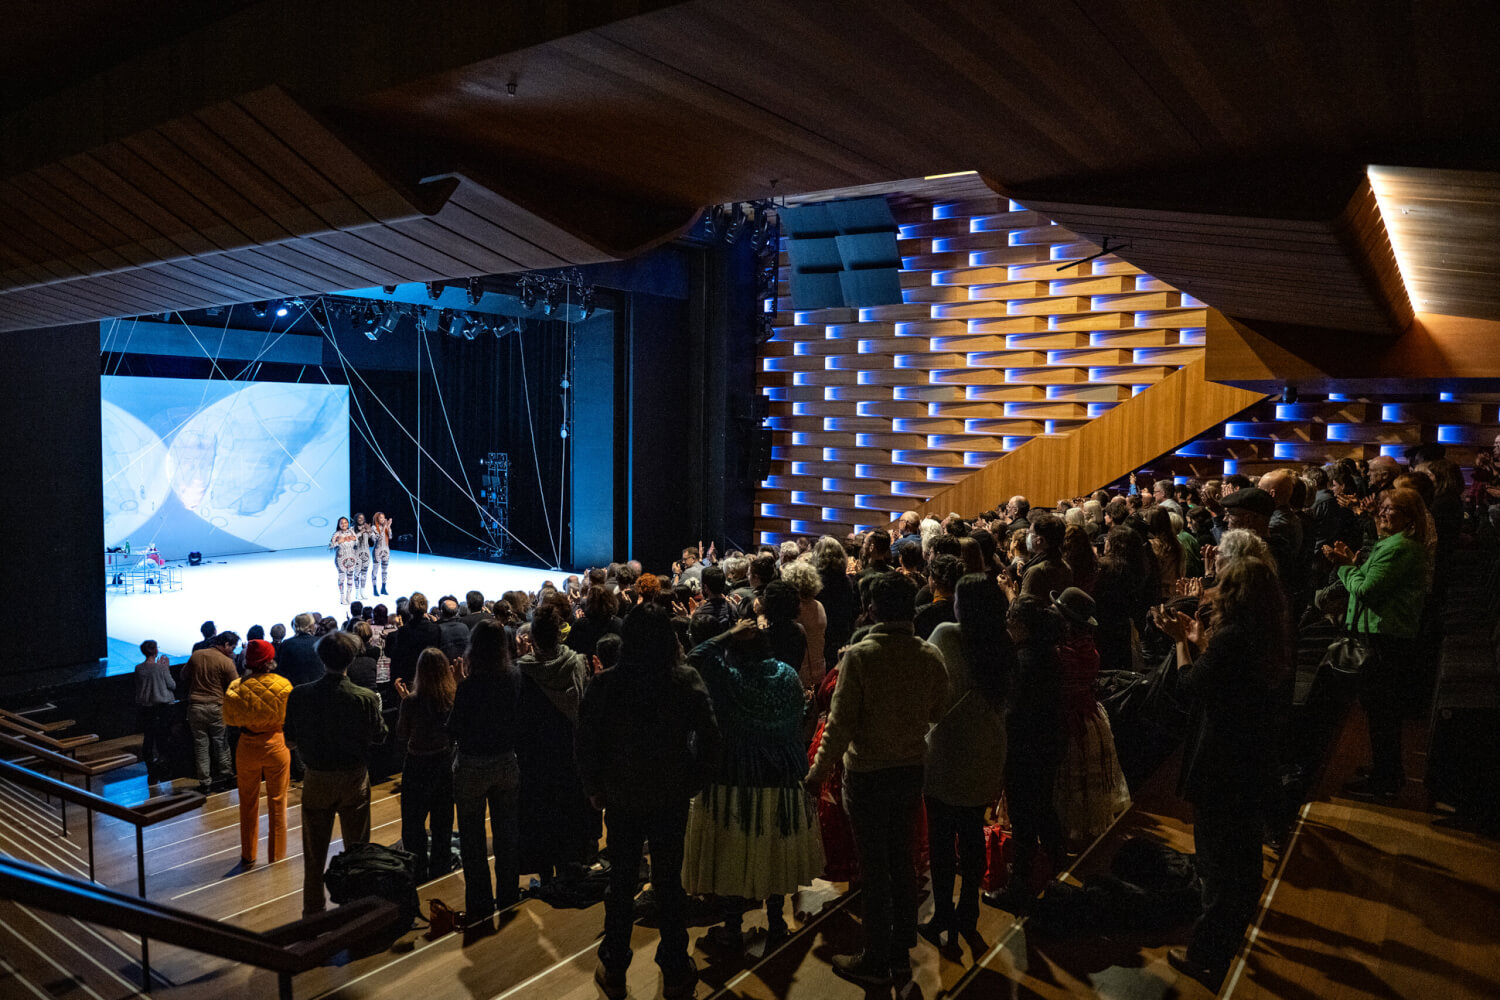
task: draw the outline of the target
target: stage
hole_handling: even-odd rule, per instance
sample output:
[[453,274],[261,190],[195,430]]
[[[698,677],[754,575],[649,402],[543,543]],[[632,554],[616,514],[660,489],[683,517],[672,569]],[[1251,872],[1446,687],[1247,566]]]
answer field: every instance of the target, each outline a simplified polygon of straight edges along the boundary
[[[143,640],[154,639],[173,662],[181,662],[200,637],[198,627],[205,620],[213,620],[221,631],[232,630],[244,637],[251,624],[262,624],[268,635],[274,622],[289,624],[295,614],[307,611],[338,618],[341,623],[348,617],[347,607],[340,605],[332,553],[323,546],[207,559],[199,566],[180,565],[181,588],[173,591],[126,594],[113,587],[105,589],[109,655],[106,676],[130,672],[141,659],[138,647]],[[547,579],[561,586],[571,571],[558,572],[491,562],[392,551],[387,580],[390,596],[375,597],[366,589],[365,604],[385,603],[394,612],[396,598],[421,590],[434,605],[442,595],[454,594],[462,604],[468,590],[478,590],[491,600],[510,590],[534,591]]]

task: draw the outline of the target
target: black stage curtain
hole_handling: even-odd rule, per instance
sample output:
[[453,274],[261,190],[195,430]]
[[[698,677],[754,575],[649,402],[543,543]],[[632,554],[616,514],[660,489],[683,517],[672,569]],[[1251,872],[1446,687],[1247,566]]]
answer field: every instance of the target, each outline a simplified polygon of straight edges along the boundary
[[[411,493],[419,492],[426,509],[420,514],[421,552],[473,558],[485,536],[480,516],[468,493],[480,494],[481,461],[491,452],[505,452],[511,457],[509,530],[536,553],[535,557],[513,539],[504,561],[552,565],[561,523],[562,533],[557,549],[566,560],[569,513],[562,476],[564,443],[559,434],[563,417],[560,383],[565,368],[565,324],[532,320],[523,333],[465,341],[426,330],[418,334],[405,325],[396,332],[411,351],[413,371],[360,370],[364,383],[351,376],[351,499],[354,509],[370,516],[378,509],[395,520],[396,549],[416,551],[418,521]],[[419,439],[429,458],[419,459],[417,445],[402,429]],[[343,371],[326,367],[331,377],[340,381]],[[418,336],[425,338],[428,350],[422,350]]]

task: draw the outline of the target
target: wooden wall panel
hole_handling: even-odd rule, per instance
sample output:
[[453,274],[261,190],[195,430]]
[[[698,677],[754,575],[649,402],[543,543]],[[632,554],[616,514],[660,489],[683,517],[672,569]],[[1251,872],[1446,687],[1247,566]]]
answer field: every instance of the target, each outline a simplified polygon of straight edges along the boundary
[[1206,430],[1216,426],[1264,398],[1262,394],[1206,381],[1201,358],[1067,435],[1035,439],[933,496],[916,510],[940,517],[955,511],[967,516],[1004,503],[1011,495],[1026,495],[1034,504],[1045,505],[1105,486]]
[[976,472],[998,459],[1041,467],[1066,435],[1202,357],[1207,307],[1114,256],[1091,257],[1100,249],[1033,211],[1021,210],[973,176],[884,187],[900,226],[902,305],[792,313],[784,268],[774,337],[761,353],[758,386],[772,400],[769,427],[792,437],[773,449],[773,470],[756,494],[762,515],[757,527],[763,540],[886,524],[895,514],[971,480]]

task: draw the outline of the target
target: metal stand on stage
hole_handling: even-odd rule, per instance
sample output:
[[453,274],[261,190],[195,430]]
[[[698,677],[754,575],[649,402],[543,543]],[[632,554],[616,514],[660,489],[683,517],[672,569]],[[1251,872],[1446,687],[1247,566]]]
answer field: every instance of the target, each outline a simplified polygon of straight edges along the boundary
[[510,464],[508,453],[492,452],[481,462],[482,470],[479,495],[484,511],[483,525],[491,545],[479,548],[479,557],[491,560],[502,560],[507,553],[509,537],[509,521],[508,517]]

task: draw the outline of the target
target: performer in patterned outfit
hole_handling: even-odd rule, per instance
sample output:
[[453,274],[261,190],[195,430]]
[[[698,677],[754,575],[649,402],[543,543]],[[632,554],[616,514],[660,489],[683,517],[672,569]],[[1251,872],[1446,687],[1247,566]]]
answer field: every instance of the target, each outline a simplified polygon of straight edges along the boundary
[[356,549],[360,538],[350,527],[348,517],[340,517],[328,547],[335,552],[334,560],[339,582],[340,604],[348,604],[354,591],[354,575],[359,563]]
[[371,549],[375,542],[373,535],[373,526],[366,521],[364,514],[356,512],[354,528],[357,536],[356,551],[358,560],[354,580],[355,598],[363,602],[366,576],[370,577],[372,593],[374,589],[374,576]]
[[[373,514],[373,523],[370,528],[370,536],[372,545],[370,575],[372,595],[389,595],[386,588],[388,567],[390,559],[390,543],[394,522],[378,511]],[[375,589],[375,573],[378,565],[380,580],[379,590]]]

